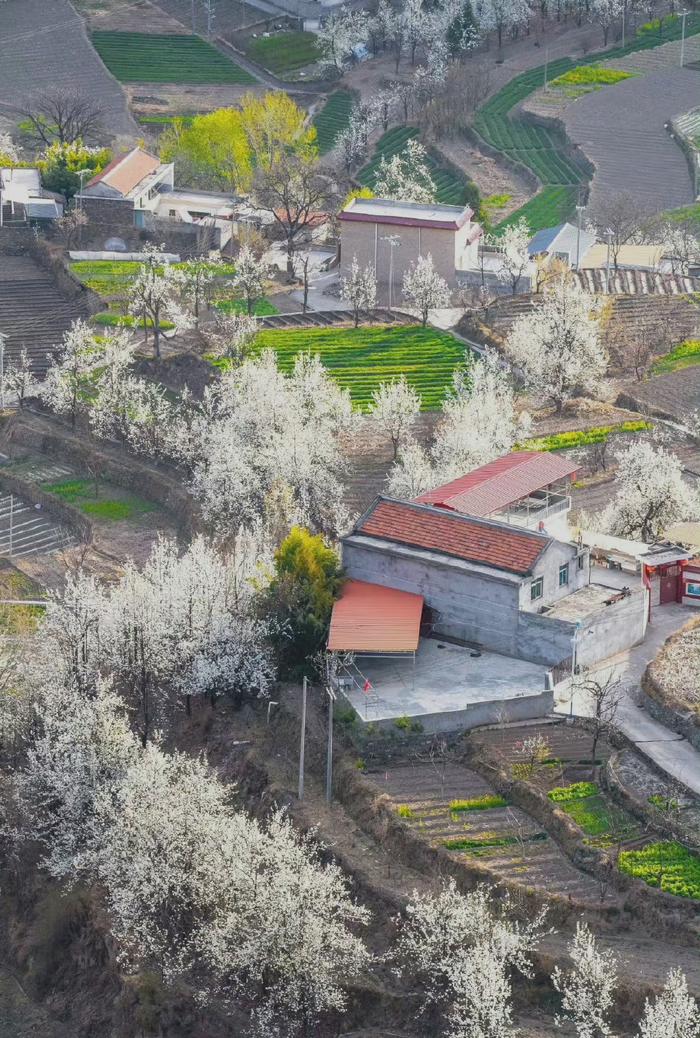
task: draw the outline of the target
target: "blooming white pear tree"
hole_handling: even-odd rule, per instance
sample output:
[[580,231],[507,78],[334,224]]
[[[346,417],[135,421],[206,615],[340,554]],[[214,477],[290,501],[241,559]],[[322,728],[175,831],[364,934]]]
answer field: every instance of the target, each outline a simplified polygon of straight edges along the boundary
[[419,414],[422,402],[419,393],[408,384],[405,374],[388,382],[382,382],[372,395],[372,403],[370,407],[370,414],[373,421],[389,438],[392,444],[394,461],[396,461],[399,449],[409,436]]
[[425,147],[416,139],[412,137],[407,143],[403,150],[390,158],[382,157],[376,173],[373,190],[377,197],[386,199],[422,203],[429,203],[435,201],[436,187],[431,172]]
[[526,436],[530,428],[529,414],[518,414],[515,407],[515,393],[510,372],[503,368],[496,354],[490,351],[483,360],[477,360],[465,371],[456,371],[453,377],[453,388],[444,405],[444,417],[437,430],[432,453],[439,481],[449,481],[512,450],[515,444]]
[[597,526],[602,530],[617,536],[641,540],[648,544],[659,538],[668,526],[675,522],[697,518],[700,514],[700,498],[683,479],[682,464],[676,456],[663,447],[647,439],[635,439],[630,445],[619,453],[615,496],[597,519]]
[[246,357],[259,331],[259,326],[257,320],[248,314],[233,312],[231,313],[218,313],[213,330],[207,331],[207,341],[216,356],[229,359],[240,364]]
[[481,32],[485,34],[495,30],[497,32],[499,49],[502,45],[504,31],[511,31],[527,25],[531,12],[527,0],[478,0],[475,10]]
[[488,244],[498,251],[498,265],[496,273],[499,280],[509,285],[512,295],[516,294],[523,278],[527,275],[532,263],[528,248],[531,237],[531,231],[527,222],[523,217],[508,225],[500,234],[488,236]]
[[0,164],[7,165],[11,165],[20,162],[20,158],[22,149],[13,140],[10,134],[5,132],[0,132]]
[[437,486],[441,481],[427,451],[412,438],[408,438],[398,450],[396,460],[390,471],[387,481],[387,491],[390,496],[405,500],[410,500]]
[[16,397],[20,409],[22,409],[26,399],[38,394],[40,384],[36,378],[31,360],[25,347],[23,347],[18,358],[13,359],[4,371],[4,377],[5,389]]
[[194,257],[179,265],[179,282],[181,295],[192,310],[195,326],[199,325],[200,310],[202,305],[206,302],[212,286],[216,280],[221,278],[224,264],[220,256],[208,257]]
[[647,1000],[639,1031],[639,1038],[697,1038],[700,1033],[700,1008],[694,998],[689,995],[686,977],[680,970],[674,969],[669,972],[668,978],[663,990],[653,1001]]
[[[202,427],[198,452],[192,463],[192,488],[207,522],[219,535],[264,519],[271,494],[289,501],[290,512],[286,518],[286,526],[307,525],[318,531],[333,533],[344,525],[343,482],[345,459],[340,436],[351,429],[354,423],[350,395],[329,377],[318,357],[300,354],[289,377],[279,371],[274,353],[266,351],[258,357],[244,361],[240,367],[227,373],[220,383],[215,412]],[[279,495],[279,489],[288,488],[289,494]]]
[[608,38],[611,27],[621,18],[625,7],[625,0],[591,0],[589,15],[591,21],[599,25],[602,30],[604,46],[607,46]]
[[49,357],[51,362],[40,390],[40,395],[45,404],[58,415],[69,415],[73,429],[75,428],[79,409],[84,404],[88,390],[102,361],[102,349],[95,339],[94,332],[86,322],[77,319],[64,335],[62,344],[57,357]]
[[267,266],[262,260],[258,260],[249,245],[244,245],[239,252],[235,265],[235,272],[232,278],[232,283],[242,294],[246,304],[247,315],[252,315],[256,302],[264,295],[264,287],[267,274]]
[[371,310],[376,306],[377,290],[377,282],[375,269],[370,263],[361,269],[356,256],[354,256],[347,276],[341,279],[341,298],[349,303],[353,309],[354,325],[358,327],[362,312]]
[[572,965],[570,969],[564,970],[557,967],[551,976],[556,989],[562,996],[562,1010],[561,1019],[572,1023],[579,1038],[606,1038],[611,1032],[609,1017],[613,1004],[617,978],[615,954],[608,950],[599,950],[596,939],[585,923],[579,921],[569,949]]
[[323,56],[323,64],[328,73],[342,75],[352,62],[354,49],[367,41],[369,34],[369,21],[366,12],[344,9],[333,13],[322,21],[317,33],[317,40]]
[[423,327],[426,327],[430,310],[443,308],[449,306],[451,298],[449,287],[446,281],[435,268],[432,256],[429,252],[426,256],[420,256],[404,274],[402,290],[404,299],[413,307],[419,311]]
[[514,366],[521,371],[526,385],[540,396],[552,402],[558,414],[565,404],[575,393],[596,391],[607,369],[608,356],[600,334],[599,307],[595,298],[567,279],[561,277],[546,287],[542,304],[515,321],[505,342],[505,352]]
[[153,332],[154,355],[160,358],[161,321],[168,320],[173,324],[176,332],[184,331],[192,324],[191,319],[186,310],[181,307],[179,300],[183,282],[181,272],[160,258],[160,248],[156,246],[146,246],[142,251],[144,258],[137,273],[129,285],[129,313],[143,322],[144,336],[147,342],[149,329]]

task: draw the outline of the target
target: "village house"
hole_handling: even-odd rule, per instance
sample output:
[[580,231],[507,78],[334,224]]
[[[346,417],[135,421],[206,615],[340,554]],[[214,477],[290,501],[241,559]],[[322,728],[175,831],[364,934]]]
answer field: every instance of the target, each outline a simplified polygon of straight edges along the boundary
[[181,233],[194,235],[200,230],[206,230],[211,237],[211,248],[222,248],[245,227],[258,227],[263,219],[244,199],[231,193],[175,188],[175,168],[173,163],[164,163],[140,148],[136,148],[116,158],[90,180],[76,197],[76,204],[82,208],[93,225],[115,234],[129,235],[135,229],[146,231],[176,229]]
[[361,267],[374,266],[382,299],[388,296],[390,287],[393,301],[400,301],[403,276],[419,257],[431,256],[436,270],[453,289],[458,285],[457,272],[478,266],[478,243],[482,233],[480,225],[472,220],[473,210],[468,206],[459,206],[402,202],[377,198],[365,199],[353,198],[339,215],[341,246],[341,275],[346,276],[355,257]]
[[[569,538],[566,520],[570,505],[568,486],[576,467],[565,458],[524,451],[522,459],[511,454],[409,502],[379,496],[342,540],[342,559],[348,582],[333,611],[328,648],[339,658],[348,653],[353,663],[343,671],[343,690],[357,711],[372,721],[408,713],[437,728],[540,716],[552,709],[554,685],[584,668],[624,650],[644,639],[648,614],[648,594],[640,579],[632,580],[624,573],[593,568],[588,547]],[[373,712],[368,710],[365,686],[370,689]]]

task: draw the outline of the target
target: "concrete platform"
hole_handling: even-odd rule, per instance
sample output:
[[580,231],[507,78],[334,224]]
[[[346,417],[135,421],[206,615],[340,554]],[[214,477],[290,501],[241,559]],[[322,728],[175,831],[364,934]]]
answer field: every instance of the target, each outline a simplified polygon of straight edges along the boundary
[[[343,689],[344,694],[364,722],[391,723],[398,717],[406,716],[418,719],[428,731],[448,730],[463,727],[469,728],[505,720],[520,720],[543,716],[553,708],[553,693],[545,691],[546,666],[485,651],[475,658],[472,654],[475,650],[433,639],[421,639],[415,661],[405,658],[371,658],[357,657],[351,675],[355,680],[353,687]],[[371,682],[372,691],[366,694],[361,690],[365,677]]]

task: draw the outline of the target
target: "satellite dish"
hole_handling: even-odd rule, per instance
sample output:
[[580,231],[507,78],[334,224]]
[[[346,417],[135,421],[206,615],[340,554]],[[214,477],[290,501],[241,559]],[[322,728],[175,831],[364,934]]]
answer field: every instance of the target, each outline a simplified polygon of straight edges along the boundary
[[116,237],[111,237],[105,243],[105,250],[113,252],[128,252],[127,245],[123,239]]

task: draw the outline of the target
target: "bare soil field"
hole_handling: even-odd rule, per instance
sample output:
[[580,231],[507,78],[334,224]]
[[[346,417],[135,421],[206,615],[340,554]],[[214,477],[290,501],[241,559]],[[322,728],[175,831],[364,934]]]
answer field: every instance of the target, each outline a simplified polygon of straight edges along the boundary
[[105,110],[104,127],[114,138],[125,137],[132,139],[137,135],[137,128],[128,111],[125,95],[117,82],[108,72],[89,41],[83,20],[67,0],[8,0],[2,7],[0,22],[0,109],[4,114],[11,113],[16,106],[26,103],[32,93],[46,88],[60,86],[77,89],[102,104]]
[[91,31],[101,31],[116,30],[163,34],[167,33],[180,34],[184,31],[182,23],[150,0],[137,0],[133,3],[125,4],[120,0],[76,0],[75,5],[86,18]]
[[456,137],[448,139],[442,139],[439,143],[439,150],[469,175],[476,185],[482,198],[492,195],[508,195],[511,199],[495,214],[494,221],[499,221],[523,205],[533,193],[524,180],[464,139]]
[[[389,796],[399,815],[434,846],[446,846],[453,855],[473,857],[498,877],[593,904],[600,904],[601,896],[600,885],[594,878],[576,868],[535,820],[518,808],[509,806],[467,811],[451,810],[451,804],[462,799],[480,798],[495,792],[479,774],[459,764],[448,764],[443,767],[416,763],[388,768],[379,773],[367,775],[381,791]],[[451,846],[460,842],[472,845],[461,849]],[[615,900],[615,894],[607,894],[611,900]]]
[[[246,94],[262,92],[264,88],[255,84],[245,86],[232,84],[209,85],[205,84],[145,84],[138,83],[124,85],[130,106],[137,117],[153,115],[184,115],[204,113],[223,107],[237,106]],[[148,128],[142,127],[141,132]]]

